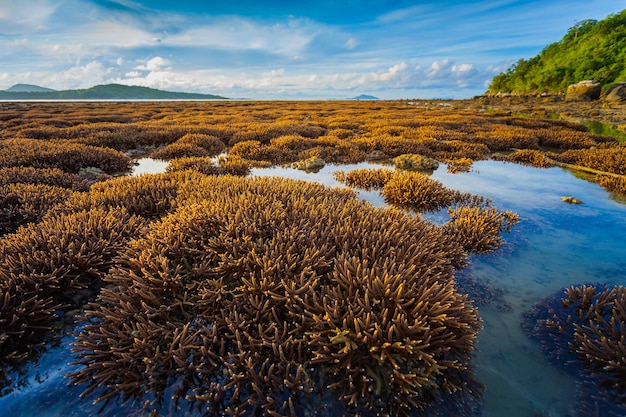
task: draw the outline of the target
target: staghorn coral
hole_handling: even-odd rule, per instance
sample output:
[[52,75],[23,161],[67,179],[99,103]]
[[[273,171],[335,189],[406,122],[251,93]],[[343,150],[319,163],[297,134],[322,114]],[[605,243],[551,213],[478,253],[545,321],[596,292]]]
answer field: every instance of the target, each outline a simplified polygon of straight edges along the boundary
[[562,366],[579,377],[579,398],[578,411],[580,415],[622,416],[626,410],[626,287],[593,284],[568,287],[559,291],[536,304],[533,308],[524,314],[522,328],[528,336],[540,342],[541,347],[553,362]]
[[513,152],[507,155],[502,156],[496,159],[501,159],[507,161],[518,163],[525,165],[529,165],[538,168],[547,168],[553,166],[546,157],[545,154],[538,150],[532,149],[521,149]]
[[[52,330],[52,326],[62,320],[62,310],[80,308],[90,294],[94,294],[102,284],[102,276],[114,263],[114,259],[123,248],[128,240],[141,234],[146,224],[145,220],[130,214],[124,209],[113,209],[109,211],[97,208],[86,211],[61,215],[45,219],[39,223],[20,228],[16,233],[4,236],[0,243],[0,327],[2,331],[0,338],[0,367],[18,366],[36,352],[31,350],[41,345],[45,338]],[[5,385],[8,381],[1,381],[0,385]]]
[[244,160],[237,157],[229,156],[231,157],[220,157],[215,165],[212,158],[205,157],[199,158],[178,158],[170,161],[165,172],[174,172],[178,171],[191,170],[199,172],[205,175],[228,175],[245,176],[250,173],[250,165]]
[[59,187],[39,184],[14,183],[16,184],[0,185],[0,236],[13,232],[23,225],[33,222],[40,221],[46,214],[49,211],[66,200],[72,195],[72,191]]
[[39,168],[20,166],[7,168],[0,168],[0,185],[4,185],[16,183],[41,184],[65,188],[75,191],[85,191],[89,189],[90,184],[86,179],[78,175],[65,172],[57,168]]
[[177,158],[192,157],[202,157],[209,156],[209,153],[203,148],[194,144],[188,143],[181,143],[180,141],[168,145],[160,149],[153,152],[149,155],[151,158],[165,161]]
[[87,323],[74,346],[80,369],[70,376],[75,384],[86,384],[85,396],[97,392],[97,401],[133,399],[149,391],[158,400],[169,386],[175,387],[174,397],[186,397],[209,415],[314,415],[313,405],[324,397],[344,411],[405,415],[417,411],[436,414],[432,407],[467,407],[466,400],[480,395],[480,386],[472,379],[469,361],[480,324],[475,307],[455,289],[452,264],[459,255],[457,242],[448,241],[441,229],[395,209],[375,209],[348,191],[328,189],[318,184],[271,178],[206,177],[201,182],[182,186],[177,197],[179,209],[153,225],[145,237],[131,242],[119,263],[104,279],[109,284],[87,311]]
[[559,162],[590,168],[597,170],[615,174],[626,175],[626,145],[623,144],[609,147],[600,147],[591,149],[569,150],[559,154],[553,153],[548,154],[551,158]]
[[[497,250],[503,243],[502,233],[509,232],[514,225],[518,223],[518,214],[508,211],[500,211],[495,208],[491,207],[491,201],[483,197],[448,189],[438,181],[434,180],[423,174],[403,171],[394,171],[382,168],[378,169],[357,169],[346,172],[340,170],[333,173],[336,180],[345,183],[349,186],[366,189],[381,189],[387,203],[406,209],[411,209],[417,212],[434,211],[447,207],[450,220],[442,226],[442,230],[446,233],[449,239],[458,243],[466,253],[476,253],[483,254]],[[464,263],[464,259],[458,259],[459,266]]]
[[183,136],[177,141],[178,143],[195,145],[205,150],[208,156],[216,156],[226,151],[226,146],[220,138],[216,136],[206,134],[194,133],[196,134],[191,133]]
[[189,171],[177,172],[179,173],[167,174],[144,175],[133,177],[121,177],[94,184],[88,193],[75,193],[63,203],[55,207],[52,213],[69,213],[81,211],[94,207],[100,207],[106,209],[122,207],[134,214],[151,219],[160,217],[169,212],[175,204],[175,198],[179,188],[187,182],[199,182],[203,176],[199,173]]
[[498,249],[503,244],[502,232],[509,232],[514,225],[518,223],[519,216],[515,213],[508,211],[499,211],[495,208],[485,205],[473,206],[460,205],[456,207],[447,209],[451,220],[442,226],[446,233],[460,244],[466,252],[482,254],[492,252]]
[[416,172],[405,171],[398,175],[394,175],[390,180],[385,183],[383,190],[383,194],[386,201],[391,204],[412,209],[418,212],[431,211],[436,211],[444,207],[450,206],[456,199],[456,193],[446,188],[440,181],[434,180],[423,174]]
[[[210,154],[221,148],[218,141],[234,149],[236,153],[260,167],[288,163],[316,156],[327,162],[352,163],[363,161],[370,155],[384,155],[391,158],[404,154],[419,154],[445,162],[467,158],[474,160],[490,158],[491,152],[517,150],[549,150],[566,153],[561,161],[610,172],[623,164],[610,162],[611,168],[605,166],[622,145],[609,138],[592,134],[579,124],[560,121],[510,116],[502,112],[487,112],[459,110],[458,106],[414,106],[390,102],[336,102],[317,103],[297,102],[267,104],[247,102],[209,103],[139,103],[125,104],[95,103],[54,107],[44,103],[30,103],[21,107],[8,107],[1,117],[4,121],[0,139],[13,148],[43,147],[29,142],[45,142],[66,147],[90,145],[90,152],[108,158],[103,147],[141,152],[163,146],[173,153],[167,157],[202,154],[213,146],[207,143],[212,140],[217,147]],[[78,168],[69,161],[77,161],[82,149],[77,152],[66,150],[67,160],[59,160],[49,154],[44,160],[33,158],[39,166],[57,166],[69,172],[77,172]],[[0,145],[0,166],[30,165],[30,162],[15,163],[14,151],[3,155]],[[92,161],[88,164],[111,172]],[[10,141],[20,141],[20,145],[11,145]],[[257,148],[247,142],[257,142]],[[599,149],[605,152],[594,156]],[[453,168],[465,168],[465,164]]]
[[1,141],[0,152],[0,167],[30,166],[37,168],[58,168],[69,173],[77,173],[81,168],[90,167],[96,167],[108,173],[120,172],[129,170],[131,162],[129,158],[123,154],[112,149],[84,145],[70,142],[66,140],[43,141],[34,139],[10,139]]
[[187,134],[183,136],[177,141],[166,146],[154,152],[150,156],[155,159],[168,160],[177,158],[192,157],[212,157],[226,151],[226,146],[218,137],[195,133],[197,134]]
[[252,140],[237,142],[230,150],[229,155],[256,163],[258,162],[279,163],[293,160],[295,157],[292,151],[288,149],[284,149],[263,145],[260,141]]
[[597,175],[596,179],[599,185],[605,189],[612,192],[618,193],[622,195],[626,195],[626,177],[619,177],[603,175]]
[[448,159],[444,161],[448,164],[447,172],[454,173],[465,172],[469,172],[472,166],[473,160],[469,158],[464,157],[462,158]]
[[366,168],[362,169],[355,169],[346,173],[342,170],[335,171],[332,176],[338,181],[346,184],[351,187],[366,189],[366,190],[373,189],[382,189],[387,182],[395,175],[394,171],[384,168],[371,169]]

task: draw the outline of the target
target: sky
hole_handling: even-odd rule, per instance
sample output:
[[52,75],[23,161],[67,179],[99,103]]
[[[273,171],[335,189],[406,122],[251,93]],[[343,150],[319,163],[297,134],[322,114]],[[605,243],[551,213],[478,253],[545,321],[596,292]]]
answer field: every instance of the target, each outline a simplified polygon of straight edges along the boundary
[[78,89],[111,83],[142,86],[171,91],[210,93],[232,98],[272,99],[337,99],[366,94],[385,99],[437,98],[452,99],[468,98],[485,92],[492,78],[522,58],[527,59],[537,55],[545,46],[558,41],[578,22],[588,19],[600,20],[626,8],[626,0],[490,0],[486,1],[330,0],[269,1],[259,0],[175,0],[0,0],[0,91],[18,83],[33,84],[55,89]]

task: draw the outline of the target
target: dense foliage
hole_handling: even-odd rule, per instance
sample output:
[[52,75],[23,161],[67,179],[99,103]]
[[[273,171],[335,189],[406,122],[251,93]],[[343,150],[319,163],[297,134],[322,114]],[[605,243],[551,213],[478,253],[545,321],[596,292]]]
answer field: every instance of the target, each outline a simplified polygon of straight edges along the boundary
[[585,20],[574,25],[561,40],[545,47],[539,55],[527,60],[521,59],[506,71],[494,77],[489,87],[489,92],[539,93],[544,92],[551,93],[564,92],[569,85],[583,80],[592,79],[600,82],[604,85],[626,80],[626,69],[623,64],[626,59],[626,9],[619,13],[613,14],[601,21]]

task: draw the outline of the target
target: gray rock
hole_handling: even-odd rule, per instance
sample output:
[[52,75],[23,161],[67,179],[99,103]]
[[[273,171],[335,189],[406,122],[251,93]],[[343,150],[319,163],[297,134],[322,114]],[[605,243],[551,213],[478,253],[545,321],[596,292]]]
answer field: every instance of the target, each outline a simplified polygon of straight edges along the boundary
[[325,166],[325,161],[320,158],[316,156],[314,156],[308,159],[299,161],[292,164],[292,167],[300,170],[311,171],[317,171]]
[[593,80],[585,80],[578,83],[570,85],[567,90],[565,98],[566,101],[585,101],[596,100],[600,98],[601,92],[601,88],[602,84]]
[[602,99],[606,102],[613,104],[626,104],[626,83],[616,83],[607,89],[602,95]]

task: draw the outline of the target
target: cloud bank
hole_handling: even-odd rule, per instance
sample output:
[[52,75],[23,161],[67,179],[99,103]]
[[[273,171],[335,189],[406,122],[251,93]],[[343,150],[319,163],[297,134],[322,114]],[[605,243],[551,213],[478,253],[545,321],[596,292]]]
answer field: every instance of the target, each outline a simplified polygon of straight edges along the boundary
[[365,92],[384,98],[463,98],[482,93],[495,75],[519,59],[533,56],[548,44],[557,41],[577,21],[591,18],[602,19],[617,9],[614,1],[565,0],[520,2],[512,0],[485,1],[397,2],[392,6],[381,0],[334,2],[322,0],[316,3],[306,0],[297,5],[286,6],[280,2],[246,2],[210,7],[183,0],[176,3],[155,0],[138,3],[128,0],[35,0],[29,1],[5,0],[0,11],[0,90],[16,83],[30,83],[58,89],[87,88],[98,84],[117,83],[180,91],[206,92],[228,96],[265,99],[286,98],[341,98]]

